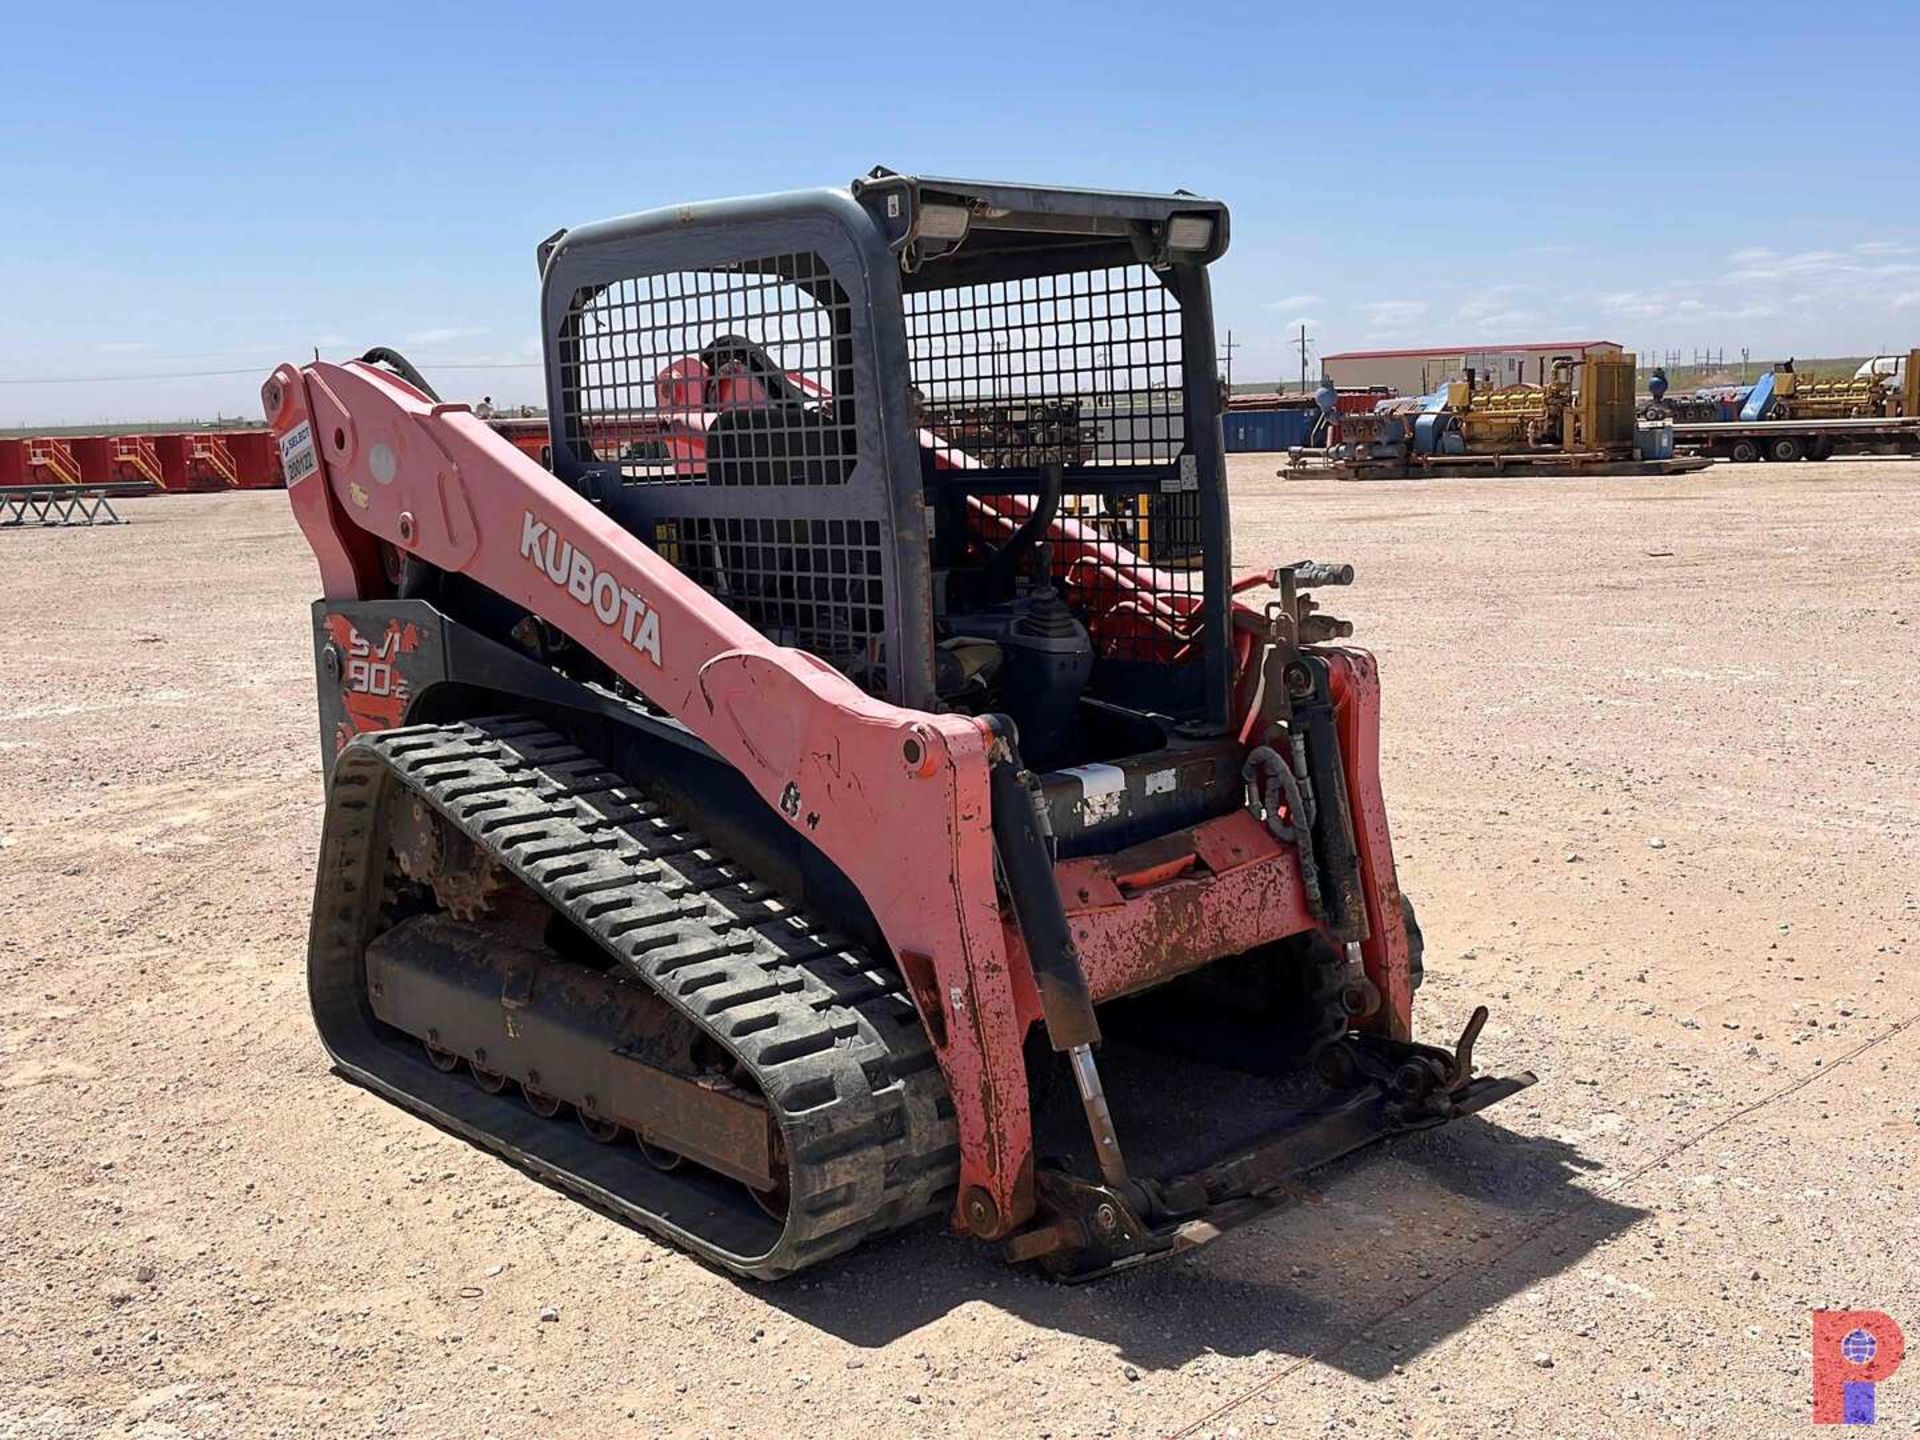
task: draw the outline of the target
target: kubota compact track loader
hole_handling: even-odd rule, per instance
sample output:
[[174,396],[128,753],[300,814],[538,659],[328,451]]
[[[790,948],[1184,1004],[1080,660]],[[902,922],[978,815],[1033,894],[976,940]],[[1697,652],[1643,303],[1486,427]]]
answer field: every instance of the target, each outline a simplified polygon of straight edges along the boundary
[[775,1278],[929,1215],[1074,1278],[1190,1247],[1279,1202],[1291,1177],[1378,1138],[1477,1110],[1532,1081],[1472,1076],[1477,1011],[1454,1051],[1411,1039],[1421,940],[1397,885],[1378,773],[1377,671],[1308,593],[1352,579],[1345,566],[1301,563],[1236,578],[1231,563],[1207,267],[1228,245],[1228,211],[1209,199],[909,177],[879,170],[848,188],[676,207],[558,233],[539,247],[552,474],[391,353],[276,369],[262,392],[295,509],[323,577],[314,619],[328,794],[309,949],[310,995],[323,1040],[343,1074],[737,1273]]

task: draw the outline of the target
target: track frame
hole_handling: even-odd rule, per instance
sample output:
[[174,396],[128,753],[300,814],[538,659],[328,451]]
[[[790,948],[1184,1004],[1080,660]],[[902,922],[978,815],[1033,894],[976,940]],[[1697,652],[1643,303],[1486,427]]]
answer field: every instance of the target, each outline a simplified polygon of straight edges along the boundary
[[[927,1036],[897,978],[729,863],[663,807],[534,719],[499,717],[450,725],[405,727],[358,738],[339,754],[331,783],[309,947],[309,994],[324,1044],[344,1075],[735,1273],[772,1280],[847,1249],[871,1235],[942,1212],[950,1203],[959,1160],[953,1115]],[[549,903],[616,961],[749,1069],[778,1122],[791,1168],[784,1224],[751,1204],[742,1188],[699,1172],[657,1171],[634,1149],[608,1147],[436,1066],[421,1047],[380,1023],[368,999],[365,953],[381,924],[387,812],[398,798],[420,799]]]

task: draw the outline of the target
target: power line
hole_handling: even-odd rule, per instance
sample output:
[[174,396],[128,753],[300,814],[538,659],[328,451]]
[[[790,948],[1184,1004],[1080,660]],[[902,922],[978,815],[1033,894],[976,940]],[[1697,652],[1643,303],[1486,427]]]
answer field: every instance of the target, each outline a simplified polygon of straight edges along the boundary
[[477,369],[545,369],[545,360],[538,360],[514,362],[453,360],[424,357],[415,363],[446,369],[464,370]]
[[263,367],[256,366],[237,369],[121,375],[30,377],[0,377],[0,385],[56,385],[104,383],[119,381],[146,381],[164,379],[205,378],[263,374]]
[[[264,377],[273,368],[268,365],[255,365],[242,368],[192,371],[174,371],[126,374],[74,376],[0,376],[0,385],[66,385],[100,383],[131,382],[200,378],[218,378],[248,375]],[[433,359],[427,358],[422,363],[449,370],[511,370],[544,368],[543,361],[505,362],[498,361]]]

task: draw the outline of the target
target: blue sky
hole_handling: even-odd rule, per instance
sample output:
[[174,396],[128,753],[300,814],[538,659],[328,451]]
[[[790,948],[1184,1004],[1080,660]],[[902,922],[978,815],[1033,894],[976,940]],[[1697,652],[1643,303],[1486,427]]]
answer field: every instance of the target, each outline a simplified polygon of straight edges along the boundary
[[994,4],[754,7],[681,3],[185,6],[46,3],[17,7],[8,21],[0,133],[0,424],[254,412],[258,379],[275,360],[392,344],[416,354],[450,393],[538,398],[535,243],[557,227],[676,201],[848,180],[878,162],[902,170],[1214,193],[1234,208],[1234,248],[1214,271],[1219,328],[1234,330],[1238,380],[1298,370],[1286,337],[1303,318],[1318,352],[1396,344],[1611,338],[1637,349],[1751,346],[1756,356],[1852,352],[1920,342],[1920,195],[1909,154],[1920,6],[1894,2],[1844,14],[1803,4],[1363,6]]

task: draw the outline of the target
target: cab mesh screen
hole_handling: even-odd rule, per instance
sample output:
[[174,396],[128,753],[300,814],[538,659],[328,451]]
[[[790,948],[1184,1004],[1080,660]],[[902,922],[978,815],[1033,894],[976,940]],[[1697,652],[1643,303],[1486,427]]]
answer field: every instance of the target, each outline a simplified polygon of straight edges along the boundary
[[[1134,265],[922,290],[904,297],[911,382],[927,477],[945,533],[945,564],[964,566],[1005,538],[1035,495],[1037,471],[1059,466],[1063,495],[1051,542],[1053,578],[1106,659],[1181,664],[1197,661],[1205,590],[1200,502],[1191,457],[1187,457],[1185,374],[1180,303],[1150,267]],[[965,530],[965,547],[956,546],[955,529]]]
[[849,300],[818,254],[800,253],[736,262],[721,267],[629,277],[580,291],[572,301],[557,345],[563,401],[562,441],[580,464],[616,461],[625,483],[776,486],[845,484],[857,454],[852,412]]

